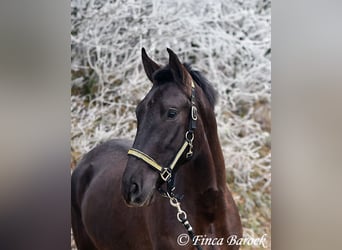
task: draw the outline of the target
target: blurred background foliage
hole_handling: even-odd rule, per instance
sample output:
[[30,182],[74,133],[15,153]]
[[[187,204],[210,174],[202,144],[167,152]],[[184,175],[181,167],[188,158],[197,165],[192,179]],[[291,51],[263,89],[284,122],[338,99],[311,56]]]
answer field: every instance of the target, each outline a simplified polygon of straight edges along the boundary
[[141,48],[145,47],[150,57],[161,64],[166,64],[168,60],[167,47],[175,51],[182,61],[189,62],[206,76],[219,93],[219,100],[215,110],[221,144],[225,158],[227,174],[227,181],[239,209],[246,236],[260,237],[267,233],[270,247],[271,223],[271,64],[271,0],[209,0],[205,1],[131,0],[71,0],[71,170],[75,167],[81,156],[100,143],[113,138],[121,137],[133,139],[136,131],[135,106],[149,90],[151,85],[144,73],[141,62]]

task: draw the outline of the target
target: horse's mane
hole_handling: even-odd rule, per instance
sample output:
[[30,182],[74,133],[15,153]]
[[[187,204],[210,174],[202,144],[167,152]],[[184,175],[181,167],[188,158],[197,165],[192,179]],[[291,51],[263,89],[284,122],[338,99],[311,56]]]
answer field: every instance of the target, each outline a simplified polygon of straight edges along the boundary
[[[204,77],[202,73],[198,71],[193,69],[190,65],[185,63],[186,64],[183,64],[193,79],[201,88],[208,100],[212,109],[215,105],[217,100],[217,93],[208,80]],[[156,71],[153,75],[153,79],[159,84],[172,81],[174,80],[169,65],[166,66]]]

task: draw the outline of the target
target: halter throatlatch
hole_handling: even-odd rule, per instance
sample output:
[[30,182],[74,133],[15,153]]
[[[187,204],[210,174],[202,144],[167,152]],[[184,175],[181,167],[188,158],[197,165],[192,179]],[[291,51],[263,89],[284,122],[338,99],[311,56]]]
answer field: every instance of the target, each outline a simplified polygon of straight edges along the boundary
[[[171,206],[177,208],[177,220],[182,223],[186,230],[193,243],[195,234],[192,227],[187,219],[187,215],[184,210],[181,209],[180,205],[180,201],[182,197],[174,193],[175,187],[175,174],[174,169],[176,165],[180,158],[188,147],[188,151],[185,156],[188,161],[193,155],[193,151],[194,131],[196,127],[197,115],[197,109],[195,105],[195,85],[192,81],[191,86],[191,104],[190,117],[189,128],[186,132],[184,142],[178,151],[170,165],[167,167],[163,167],[159,164],[153,158],[141,151],[137,149],[133,148],[129,149],[128,154],[137,158],[145,162],[155,170],[159,172],[161,179],[166,182],[167,192],[160,187],[158,190],[161,195],[167,198],[169,198]],[[198,245],[194,245],[199,250],[203,249]]]

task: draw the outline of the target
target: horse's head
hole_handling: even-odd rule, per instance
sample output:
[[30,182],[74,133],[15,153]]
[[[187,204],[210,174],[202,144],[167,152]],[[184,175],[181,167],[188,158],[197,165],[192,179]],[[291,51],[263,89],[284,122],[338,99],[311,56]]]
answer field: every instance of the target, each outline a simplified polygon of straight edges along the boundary
[[[191,76],[173,51],[168,49],[169,55],[169,64],[163,68],[148,57],[144,49],[142,49],[142,59],[144,68],[147,76],[153,84],[152,88],[145,97],[138,105],[136,109],[137,123],[137,133],[134,141],[133,148],[138,151],[155,160],[161,166],[166,167],[171,164],[184,141],[185,134],[189,128],[189,117],[191,113],[191,102],[192,80]],[[145,161],[131,155],[129,155],[127,165],[122,178],[122,194],[127,204],[131,206],[142,206],[149,205],[152,199],[155,190],[163,183],[159,172],[154,169]],[[182,157],[184,158],[185,152]]]

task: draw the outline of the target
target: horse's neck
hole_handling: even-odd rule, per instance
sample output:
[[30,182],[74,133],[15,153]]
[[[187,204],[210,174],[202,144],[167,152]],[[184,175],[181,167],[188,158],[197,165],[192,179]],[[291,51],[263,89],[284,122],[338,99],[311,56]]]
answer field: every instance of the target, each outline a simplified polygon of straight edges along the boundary
[[216,127],[210,130],[210,133],[206,133],[201,144],[200,150],[192,161],[181,169],[183,170],[178,176],[184,196],[185,208],[192,216],[197,233],[204,234],[214,234],[218,236],[228,236],[228,229],[226,223],[225,213],[227,210],[226,198],[227,194],[226,181],[226,176],[223,155],[219,142]]
[[201,171],[208,173],[206,176],[207,181],[212,183],[217,189],[222,189],[226,184],[226,176],[224,159],[218,136],[216,120],[213,113],[205,120],[204,129],[204,137],[202,145],[200,154],[196,160],[194,162],[201,165]]
[[[213,112],[206,112],[202,112],[203,116],[195,133],[195,141],[197,137],[197,144],[195,143],[193,160],[181,167],[177,178],[176,193],[179,192],[184,195],[184,208],[189,214],[195,229],[195,233],[200,234],[213,235],[216,237],[226,237],[234,234],[241,235],[241,225],[237,210],[231,195],[227,187],[226,180],[226,175],[224,159],[218,136],[215,116]],[[204,111],[203,106],[199,110]]]
[[184,180],[187,186],[186,189],[193,189],[193,191],[197,193],[201,193],[205,192],[209,189],[220,190],[224,190],[226,183],[226,176],[224,160],[222,150],[220,145],[218,136],[217,132],[216,121],[214,117],[210,122],[210,126],[203,126],[211,129],[206,130],[203,135],[204,137],[201,144],[200,151],[196,153],[197,157],[188,164],[191,166],[186,166],[186,171]]

